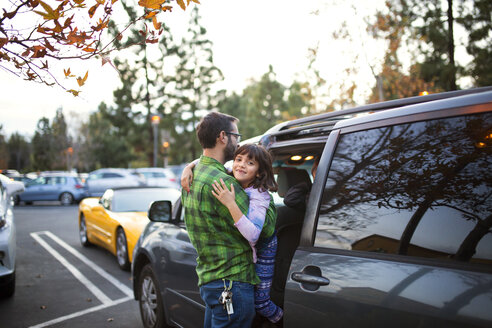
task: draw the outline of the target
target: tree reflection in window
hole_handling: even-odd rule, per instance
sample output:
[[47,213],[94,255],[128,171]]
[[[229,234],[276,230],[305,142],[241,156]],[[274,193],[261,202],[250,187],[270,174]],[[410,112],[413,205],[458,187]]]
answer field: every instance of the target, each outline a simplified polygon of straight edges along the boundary
[[492,113],[473,115],[400,125],[342,135],[332,162],[321,205],[315,245],[320,246],[374,251],[431,257],[452,258],[468,262],[471,258],[492,261]]

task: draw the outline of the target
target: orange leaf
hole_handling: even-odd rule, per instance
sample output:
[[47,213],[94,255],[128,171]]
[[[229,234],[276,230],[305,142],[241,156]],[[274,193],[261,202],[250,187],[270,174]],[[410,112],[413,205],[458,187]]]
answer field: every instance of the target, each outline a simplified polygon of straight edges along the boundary
[[85,0],[72,0],[78,5],[79,5],[83,4]]
[[96,50],[97,49],[87,47],[87,48],[82,49],[83,51],[88,52],[95,52]]
[[144,18],[147,19],[153,17],[158,13],[154,11],[149,12]]
[[172,7],[170,6],[163,6],[162,9],[162,11],[166,12],[167,11],[172,12]]
[[80,92],[81,91],[77,91],[72,89],[66,91],[70,93],[74,95],[72,96],[78,96]]
[[157,30],[159,30],[161,27],[161,23],[158,22],[156,16],[153,16],[152,19],[154,28]]
[[80,85],[78,86],[83,86],[85,83],[88,77],[88,71],[87,71],[84,77],[85,78],[77,77],[77,83]]
[[163,6],[161,5],[167,1],[165,0],[139,0],[138,5],[139,5],[145,8],[152,9],[159,9]]
[[31,57],[32,58],[41,58],[45,56],[47,52],[46,49],[46,47],[37,45],[31,48],[31,50],[35,52],[34,53]]
[[184,10],[186,9],[186,7],[183,0],[176,0],[176,1],[180,7]]
[[71,74],[70,68],[67,69],[69,70],[65,70],[64,68],[64,71],[65,77],[73,77],[75,76]]
[[99,6],[101,4],[97,3],[88,10],[89,16],[91,19],[94,16],[95,12]]
[[193,2],[197,4],[199,4],[201,3],[197,0],[190,0]]

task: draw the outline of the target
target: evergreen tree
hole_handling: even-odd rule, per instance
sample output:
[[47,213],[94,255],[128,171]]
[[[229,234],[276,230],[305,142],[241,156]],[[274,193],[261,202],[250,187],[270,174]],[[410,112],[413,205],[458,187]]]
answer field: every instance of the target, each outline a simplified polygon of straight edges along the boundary
[[460,15],[456,18],[456,22],[462,25],[468,33],[468,42],[466,46],[467,51],[473,58],[472,62],[465,68],[465,72],[472,77],[477,86],[488,86],[492,85],[492,20],[492,2],[489,0],[483,0],[465,1],[461,0],[458,11]]
[[4,126],[0,124],[0,169],[7,169],[9,164],[9,155],[8,146],[6,141],[6,137],[4,135],[2,131]]
[[30,144],[23,136],[16,132],[11,135],[8,141],[9,163],[8,167],[21,171],[26,170],[30,165]]
[[51,129],[53,136],[53,151],[55,155],[55,160],[53,163],[53,169],[64,170],[68,168],[67,158],[72,154],[67,154],[68,148],[71,144],[71,140],[68,134],[67,125],[63,112],[63,108],[58,108],[51,124]]
[[171,114],[170,119],[164,121],[164,127],[171,132],[170,158],[175,162],[187,162],[198,157],[202,151],[195,134],[195,128],[202,116],[218,106],[219,97],[212,90],[212,86],[223,78],[221,71],[213,64],[212,42],[206,38],[206,29],[200,25],[200,17],[198,8],[194,7],[191,13],[191,17],[187,32],[181,41],[178,53],[180,59],[177,66],[174,80],[175,86],[172,96]]
[[86,131],[85,139],[81,144],[80,153],[87,163],[87,171],[100,168],[109,167],[128,167],[131,161],[135,158],[133,154],[132,148],[127,138],[122,138],[118,130],[112,121],[107,118],[107,114],[108,108],[103,102],[99,107],[98,111],[90,115],[88,124],[81,129]]
[[[167,63],[170,58],[176,55],[177,47],[174,43],[172,35],[168,27],[163,24],[162,29],[161,41],[156,45],[152,46],[153,55],[148,51],[145,39],[140,30],[134,27],[129,31],[129,36],[125,39],[117,42],[117,46],[123,48],[133,44],[138,44],[132,47],[132,52],[123,59],[115,59],[114,63],[120,73],[122,85],[114,93],[115,107],[106,108],[103,114],[116,128],[115,134],[127,139],[133,150],[134,160],[140,165],[151,166],[153,162],[153,131],[151,123],[151,116],[160,113],[165,119],[166,105],[169,113],[169,96],[166,92],[169,84],[172,80],[172,68],[167,68]],[[122,2],[126,12],[131,19],[138,16],[134,7]],[[119,31],[113,23],[109,29],[116,35]]]
[[37,124],[37,128],[34,135],[32,139],[32,158],[31,160],[33,169],[39,171],[52,170],[53,167],[56,160],[56,154],[53,146],[54,142],[54,138],[52,129],[48,118],[42,117]]

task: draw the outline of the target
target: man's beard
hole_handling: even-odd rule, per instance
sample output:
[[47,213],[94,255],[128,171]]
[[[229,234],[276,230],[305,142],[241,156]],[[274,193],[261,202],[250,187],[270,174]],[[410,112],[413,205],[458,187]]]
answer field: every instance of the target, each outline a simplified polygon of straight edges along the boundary
[[224,154],[225,162],[232,160],[235,152],[236,150],[236,148],[232,142],[230,137],[229,136],[227,145],[224,151]]

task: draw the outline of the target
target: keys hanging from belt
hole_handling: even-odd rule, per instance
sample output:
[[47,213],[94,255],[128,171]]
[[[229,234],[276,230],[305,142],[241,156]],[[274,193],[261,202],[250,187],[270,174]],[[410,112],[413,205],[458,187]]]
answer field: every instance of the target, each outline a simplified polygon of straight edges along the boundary
[[228,288],[226,285],[225,279],[221,279],[224,281],[224,290],[221,294],[219,298],[219,303],[223,305],[224,309],[227,311],[228,315],[229,316],[234,313],[233,309],[232,300],[232,296],[233,294],[231,290],[233,282],[231,280]]

